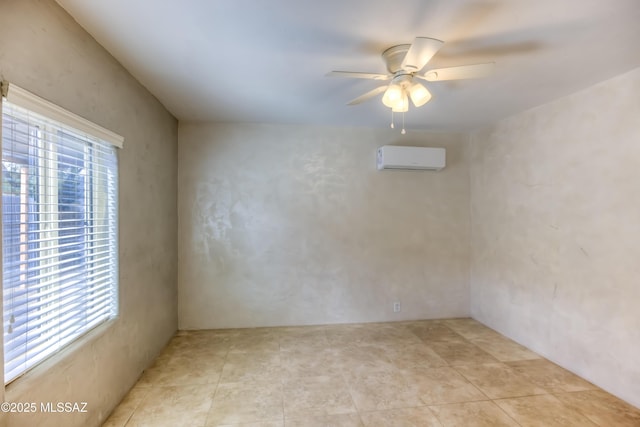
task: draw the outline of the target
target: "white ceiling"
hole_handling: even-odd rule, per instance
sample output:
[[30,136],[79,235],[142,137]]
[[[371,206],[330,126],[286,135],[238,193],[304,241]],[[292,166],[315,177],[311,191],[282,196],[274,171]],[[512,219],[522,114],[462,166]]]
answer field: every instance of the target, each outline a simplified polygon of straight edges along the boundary
[[446,42],[426,68],[434,68],[494,61],[497,67],[493,76],[480,80],[428,83],[433,99],[421,109],[412,108],[406,115],[407,127],[437,130],[469,130],[576,91],[640,66],[640,0],[494,0],[478,1],[434,0],[181,0],[57,0],[61,5],[180,120],[294,123],[379,127],[388,126],[391,112],[377,98],[363,105],[345,106],[346,102],[380,85],[379,81],[328,78],[324,75],[332,69],[386,73],[379,53],[395,44],[411,43],[416,36],[434,37]]

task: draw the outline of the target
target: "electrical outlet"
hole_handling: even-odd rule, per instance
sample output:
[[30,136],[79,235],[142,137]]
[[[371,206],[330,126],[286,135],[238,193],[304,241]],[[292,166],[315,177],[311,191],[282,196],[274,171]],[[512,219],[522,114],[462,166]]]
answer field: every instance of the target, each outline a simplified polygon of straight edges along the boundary
[[396,314],[397,313],[401,311],[401,305],[399,301],[397,301],[393,303],[393,310]]

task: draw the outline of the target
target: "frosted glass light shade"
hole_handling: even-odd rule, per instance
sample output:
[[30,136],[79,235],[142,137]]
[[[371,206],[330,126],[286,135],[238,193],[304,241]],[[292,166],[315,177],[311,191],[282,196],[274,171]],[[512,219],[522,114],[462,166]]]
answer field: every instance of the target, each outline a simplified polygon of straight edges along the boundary
[[425,104],[430,100],[432,96],[425,86],[419,83],[415,83],[409,87],[409,92],[410,96],[413,103],[416,107],[420,107]]
[[408,111],[409,103],[407,94],[403,90],[402,96],[395,104],[395,105],[391,107],[393,112],[406,112]]
[[390,108],[394,108],[397,103],[402,101],[403,93],[404,92],[401,86],[397,84],[390,84],[383,96],[382,101],[384,105]]

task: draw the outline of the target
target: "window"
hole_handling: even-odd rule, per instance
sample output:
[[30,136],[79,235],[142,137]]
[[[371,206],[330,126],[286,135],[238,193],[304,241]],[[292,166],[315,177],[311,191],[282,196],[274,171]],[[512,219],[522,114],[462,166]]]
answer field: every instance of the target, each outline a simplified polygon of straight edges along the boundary
[[[11,95],[15,87],[9,86],[9,95],[2,105],[2,258],[4,349],[4,378],[7,383],[99,324],[117,315],[118,264],[117,243],[117,157],[114,145],[84,131],[84,120],[26,92],[26,97],[17,97],[18,101],[35,100],[38,105],[21,102],[13,103]],[[75,128],[48,117],[70,117],[82,125]],[[19,104],[26,104],[37,108],[27,109]],[[17,87],[15,92],[24,93]]]

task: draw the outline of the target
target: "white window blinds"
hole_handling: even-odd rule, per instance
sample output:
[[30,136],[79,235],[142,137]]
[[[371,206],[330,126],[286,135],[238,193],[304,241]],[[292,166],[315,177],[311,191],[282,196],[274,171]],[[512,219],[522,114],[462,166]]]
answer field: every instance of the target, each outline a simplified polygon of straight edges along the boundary
[[[97,325],[117,315],[118,264],[117,245],[117,159],[114,145],[86,132],[88,127],[78,126],[74,128],[48,117],[64,118],[54,112],[64,112],[67,116],[85,120],[46,103],[25,91],[32,103],[28,109],[10,102],[11,96],[2,105],[2,253],[4,352],[4,378],[7,383]],[[92,124],[88,128],[100,128]]]

